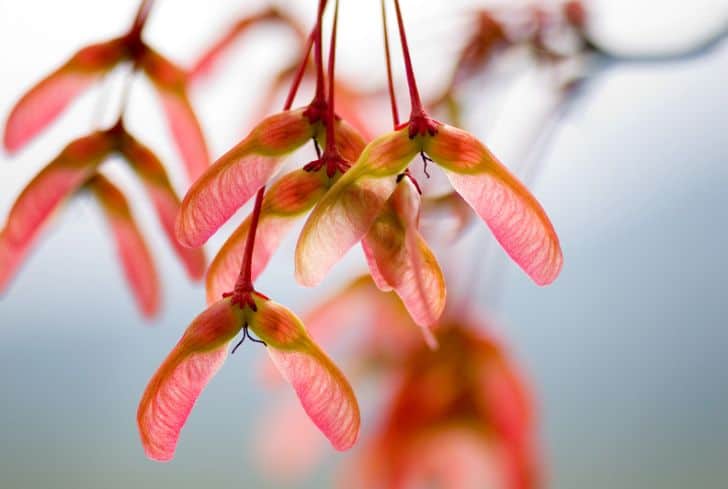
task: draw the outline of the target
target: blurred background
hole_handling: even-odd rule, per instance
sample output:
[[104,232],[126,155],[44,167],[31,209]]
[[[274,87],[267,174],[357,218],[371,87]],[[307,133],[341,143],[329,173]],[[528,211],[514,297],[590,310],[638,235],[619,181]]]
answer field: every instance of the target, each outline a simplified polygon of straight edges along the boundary
[[[509,81],[468,103],[465,126],[485,141],[505,163],[535,161],[538,171],[529,185],[553,220],[564,248],[565,266],[557,282],[539,289],[499,252],[503,277],[492,281],[488,270],[472,292],[528,375],[538,401],[541,445],[550,488],[724,488],[728,479],[728,378],[725,374],[728,222],[728,42],[717,42],[695,55],[681,55],[728,28],[728,3],[724,0],[593,0],[593,33],[600,46],[625,60],[602,59],[589,66],[589,78],[558,114],[557,124],[534,145],[533,131],[550,125],[548,99],[535,72],[503,69],[498,76]],[[280,394],[269,390],[258,379],[263,349],[245,348],[231,358],[201,397],[183,432],[175,460],[165,465],[146,460],[138,439],[135,416],[138,401],[147,381],[192,318],[205,307],[203,286],[189,283],[156,225],[143,193],[120,162],[111,161],[108,170],[122,181],[151,244],[164,285],[164,313],[151,323],[140,317],[124,282],[105,223],[91,199],[75,199],[59,213],[0,302],[0,487],[8,489],[166,487],[326,487],[333,477],[330,469],[350,455],[327,450],[324,465],[309,478],[278,482],[256,468],[254,455],[260,431],[258,417]],[[4,120],[20,94],[83,45],[122,33],[133,17],[137,1],[96,2],[91,0],[0,2],[0,114]],[[244,136],[272,74],[295,57],[295,38],[274,27],[256,29],[240,43],[212,77],[191,90],[214,158]],[[144,35],[149,43],[182,65],[189,65],[236,17],[265,5],[266,1],[158,1]],[[417,76],[426,96],[436,95],[461,44],[469,8],[494,3],[471,1],[425,2],[402,0]],[[18,155],[0,154],[0,216],[5,216],[18,192],[69,140],[91,129],[103,89],[120,83],[114,77],[81,98],[60,119]],[[338,63],[340,75],[368,90],[385,84],[378,3],[342,0]],[[293,281],[293,234],[260,280],[259,289],[301,313],[364,267],[360,251],[352,252],[318,290],[301,290]],[[181,192],[184,185],[179,161],[148,83],[141,76],[132,86],[128,126],[163,158]],[[311,26],[316,1],[277,1]],[[395,69],[402,110],[406,114],[406,87],[395,47]],[[479,225],[468,238],[487,246],[492,237]],[[227,226],[207,247],[211,255],[233,227]],[[113,110],[100,118],[111,123]]]

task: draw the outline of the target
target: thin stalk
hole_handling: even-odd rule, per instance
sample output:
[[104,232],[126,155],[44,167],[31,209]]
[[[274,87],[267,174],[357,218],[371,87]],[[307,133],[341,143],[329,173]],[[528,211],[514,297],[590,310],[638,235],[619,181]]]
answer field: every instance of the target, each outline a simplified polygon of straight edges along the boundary
[[336,152],[335,137],[335,93],[334,89],[335,69],[335,60],[338,16],[339,0],[335,0],[335,5],[329,52],[328,69],[328,96],[326,134],[327,138],[326,145],[326,151],[331,153]]
[[386,0],[381,0],[381,10],[384,42],[386,65],[388,84],[389,95],[391,106],[393,125],[396,128],[399,124],[399,116],[394,87],[392,71],[389,38],[388,31],[386,9]]
[[265,191],[265,186],[262,186],[257,192],[253,211],[251,217],[251,221],[246,243],[240,275],[238,281],[244,291],[253,291],[252,274],[252,257],[254,249],[255,239],[261,211],[263,198]]
[[319,0],[319,4],[317,16],[317,20],[315,30],[315,38],[314,42],[315,46],[315,51],[314,53],[316,69],[316,87],[314,100],[320,102],[325,100],[324,85],[323,58],[322,33],[323,14],[328,0]]
[[[118,119],[116,124],[121,126],[129,97],[132,81],[138,67],[138,56],[145,47],[141,37],[142,32],[147,22],[149,15],[154,4],[154,0],[142,0],[138,8],[131,26],[125,37],[127,47],[131,52],[132,58],[134,58],[130,71],[125,81],[122,89]],[[98,114],[104,114],[101,109]]]
[[135,16],[132,26],[130,30],[130,35],[132,34],[135,36],[140,36],[143,29],[146,24],[150,12],[154,4],[154,0],[142,0],[138,9]]
[[421,115],[425,113],[423,104],[422,104],[416,81],[412,64],[405,30],[399,2],[399,0],[394,0],[402,49],[411,101],[411,110],[413,115]]

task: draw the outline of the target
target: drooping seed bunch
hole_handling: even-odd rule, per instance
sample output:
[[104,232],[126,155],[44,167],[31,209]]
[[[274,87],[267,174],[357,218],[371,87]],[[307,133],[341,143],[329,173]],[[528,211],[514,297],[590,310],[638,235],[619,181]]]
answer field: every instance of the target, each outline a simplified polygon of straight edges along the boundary
[[[208,299],[212,306],[189,328],[188,333],[200,328],[196,322],[222,307],[251,317],[230,319],[231,323],[251,327],[267,344],[272,332],[289,328],[296,320],[290,315],[269,330],[253,326],[259,309],[264,313],[269,302],[254,289],[254,277],[262,271],[294,219],[312,209],[297,243],[295,262],[297,282],[307,286],[316,286],[331,268],[352,246],[361,241],[374,282],[383,290],[394,290],[434,346],[429,328],[437,324],[446,304],[446,285],[437,260],[418,230],[421,200],[419,185],[407,168],[417,155],[442,167],[454,188],[486,223],[509,255],[541,286],[553,282],[561,268],[562,258],[557,236],[543,209],[529,192],[473,135],[429,117],[421,101],[411,63],[401,10],[395,3],[412,107],[410,118],[404,125],[394,121],[395,130],[364,145],[363,138],[335,112],[335,63],[338,1],[335,5],[328,64],[328,76],[325,80],[322,51],[322,18],[327,1],[321,0],[312,36],[317,79],[313,100],[302,108],[291,110],[293,96],[288,97],[284,111],[265,119],[242,141],[215,162],[191,187],[183,202],[177,222],[177,238],[186,246],[200,246],[248,200],[256,196],[252,213],[225,244],[208,274]],[[309,363],[278,365],[286,378],[307,375],[309,386],[294,385],[306,411],[337,448],[347,448],[357,438],[354,432],[344,443],[333,427],[358,426],[358,411],[353,395],[344,409],[339,402],[306,397],[319,383],[334,384],[328,394],[340,398],[351,389],[331,381],[334,372],[308,368],[319,356],[307,345],[284,344]],[[141,430],[153,445],[157,425],[180,427],[189,410],[158,409],[156,417],[154,396],[162,396],[158,403],[168,402],[161,392],[176,385],[176,372],[190,367],[176,363],[177,353],[173,352],[149,387],[139,410]],[[280,178],[266,195],[266,186],[281,166],[285,156],[312,140],[318,152],[319,142],[324,148],[317,159]],[[211,345],[233,340],[232,329],[224,328],[209,337]],[[307,52],[290,91],[294,94],[306,67]],[[163,439],[173,448],[177,432],[172,429]],[[185,406],[200,392],[197,388],[190,390]],[[209,378],[216,368],[206,366],[204,379]],[[268,344],[268,351],[275,355],[277,344]],[[170,453],[156,454],[147,450],[154,457],[166,458]],[[170,361],[175,369],[168,371]]]
[[[327,67],[323,55],[323,19],[328,1],[319,1],[314,29],[305,37],[295,22],[275,9],[240,23],[198,63],[189,76],[146,45],[140,36],[152,2],[144,1],[129,35],[86,49],[24,96],[12,113],[6,129],[6,147],[15,149],[40,130],[82,89],[124,60],[146,73],[160,93],[172,132],[194,181],[177,212],[177,200],[159,160],[124,129],[123,114],[114,126],[73,143],[31,183],[15,204],[0,239],[0,263],[9,263],[0,274],[17,266],[41,224],[64,199],[82,188],[91,188],[110,215],[128,273],[145,311],[154,312],[155,279],[148,275],[151,261],[121,193],[96,172],[109,153],[121,153],[146,183],[163,224],[188,267],[200,275],[203,257],[198,249],[244,204],[254,198],[253,210],[223,246],[207,272],[207,309],[195,318],[148,385],[138,409],[138,424],[145,451],[152,459],[167,460],[173,456],[181,430],[199,394],[227,357],[230,343],[243,333],[233,352],[246,338],[264,344],[274,364],[291,384],[307,414],[337,449],[347,449],[356,442],[360,423],[358,401],[344,375],[310,337],[295,314],[256,290],[254,283],[293,224],[308,214],[295,251],[295,277],[303,286],[316,286],[347,251],[360,242],[375,286],[382,291],[394,291],[432,349],[438,345],[433,330],[440,322],[447,303],[445,275],[419,228],[423,201],[463,214],[463,201],[483,220],[508,255],[539,285],[551,284],[563,266],[559,239],[543,209],[522,183],[472,134],[430,117],[420,97],[398,0],[394,4],[411,105],[410,117],[400,124],[387,42],[386,57],[394,130],[371,139],[360,120],[347,121],[337,109],[337,97],[347,91],[335,74],[339,1],[335,1]],[[185,93],[186,80],[205,72],[234,37],[253,22],[282,21],[300,35],[303,54],[291,78],[291,86],[282,112],[262,119],[243,140],[207,168],[206,148]],[[409,167],[419,160],[439,166],[458,197],[428,195]],[[274,180],[287,156],[311,142],[317,158]],[[316,91],[308,105],[292,108],[301,80],[313,73]],[[279,79],[284,80],[292,70],[286,67]],[[173,231],[170,219],[177,213]]]

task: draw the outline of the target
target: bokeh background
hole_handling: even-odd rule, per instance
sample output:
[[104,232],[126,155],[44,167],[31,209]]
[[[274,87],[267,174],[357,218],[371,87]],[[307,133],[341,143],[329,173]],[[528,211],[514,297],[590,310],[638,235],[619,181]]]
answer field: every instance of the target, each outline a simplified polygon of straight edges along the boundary
[[[539,146],[538,177],[531,185],[559,231],[566,259],[562,275],[550,288],[537,288],[509,262],[495,294],[486,273],[473,292],[529,376],[538,398],[542,448],[551,488],[724,488],[728,479],[728,402],[726,294],[728,287],[728,41],[695,56],[666,61],[603,63],[569,106],[547,144]],[[7,489],[72,488],[325,487],[332,478],[330,468],[348,456],[327,450],[324,465],[311,478],[273,482],[253,464],[260,416],[279,395],[261,384],[258,369],[263,349],[245,348],[233,356],[201,397],[184,430],[175,460],[163,465],[145,459],[134,422],[137,403],[146,382],[193,316],[204,307],[204,289],[188,282],[156,226],[142,193],[119,162],[111,162],[108,170],[123,181],[154,250],[164,283],[164,313],[152,324],[141,319],[125,286],[103,218],[90,199],[76,199],[59,214],[0,303],[0,485]],[[123,32],[134,13],[137,1],[68,0],[61,2],[0,0],[0,115],[4,118],[22,92],[83,44]],[[620,53],[679,53],[728,26],[728,3],[724,0],[594,0],[598,35],[604,46]],[[269,75],[293,55],[293,39],[275,28],[255,30],[212,79],[196,88],[192,95],[215,157],[243,136]],[[149,42],[181,64],[190,63],[235,15],[256,9],[263,1],[159,1],[145,34]],[[483,2],[401,0],[412,39],[415,68],[425,93],[434,94],[458,48],[466,8]],[[538,124],[543,95],[525,75],[498,92],[497,103],[474,101],[468,127],[483,138],[505,162],[524,157],[530,124]],[[71,107],[60,120],[17,156],[0,155],[0,216],[4,216],[22,186],[72,138],[92,128],[94,120],[111,120],[114,110],[100,116],[96,108],[103,90],[95,89]],[[377,2],[342,1],[339,72],[367,88],[384,83]],[[302,290],[293,283],[290,239],[260,281],[260,289],[301,312],[361,267],[360,251],[354,252],[318,290]],[[147,82],[139,78],[131,95],[129,126],[167,162],[182,189],[181,167]],[[311,23],[315,1],[278,1]],[[209,248],[211,253],[221,243],[222,231]],[[482,243],[492,239],[480,228]],[[400,94],[406,91],[399,71]]]

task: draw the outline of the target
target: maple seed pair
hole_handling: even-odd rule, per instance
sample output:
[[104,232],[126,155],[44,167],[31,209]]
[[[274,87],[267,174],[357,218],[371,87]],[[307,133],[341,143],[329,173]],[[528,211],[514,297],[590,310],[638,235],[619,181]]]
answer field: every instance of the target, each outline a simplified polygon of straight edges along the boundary
[[338,179],[312,210],[303,228],[296,247],[295,272],[297,281],[306,286],[314,286],[321,282],[330,269],[355,243],[362,243],[371,274],[380,290],[396,290],[416,324],[424,327],[425,337],[434,344],[428,329],[435,325],[444,308],[446,289],[437,260],[418,232],[420,200],[411,187],[420,190],[413,179],[403,180],[411,160],[420,153],[425,163],[431,161],[442,167],[453,187],[490,228],[501,245],[517,264],[539,285],[546,285],[555,279],[563,264],[558,238],[547,216],[537,201],[519,181],[471,134],[431,118],[423,108],[413,71],[399,2],[394,0],[411,102],[409,122],[399,125],[391,73],[384,4],[382,8],[389,89],[395,130],[370,142],[350,169]]
[[358,405],[352,389],[341,372],[307,334],[301,322],[292,312],[281,305],[253,293],[254,309],[248,307],[242,308],[225,298],[213,304],[193,320],[178,343],[151,379],[141,399],[137,414],[137,420],[143,446],[147,455],[154,460],[165,461],[173,457],[180,432],[198,396],[225,361],[230,343],[244,327],[246,337],[252,330],[266,345],[268,354],[282,375],[293,387],[306,413],[337,449],[342,450],[352,447],[358,435],[360,420]]
[[94,132],[69,143],[58,156],[39,172],[22,191],[13,204],[4,227],[0,232],[0,292],[7,286],[52,215],[73,196],[87,189],[98,201],[110,225],[127,280],[143,314],[151,317],[159,310],[160,300],[159,281],[152,257],[122,192],[98,171],[103,163],[115,154],[121,155],[142,182],[170,244],[184,266],[189,277],[194,280],[201,279],[205,269],[205,257],[202,250],[190,249],[180,245],[174,235],[174,223],[180,202],[162,164],[152,151],[127,132],[123,125],[118,124],[107,130]]
[[446,285],[436,257],[419,232],[421,197],[413,181],[401,177],[414,157],[420,154],[442,167],[454,188],[491,229],[503,248],[537,284],[544,285],[554,280],[560,271],[562,259],[558,238],[544,211],[533,196],[480,142],[467,132],[428,118],[422,118],[415,125],[408,124],[371,142],[362,152],[355,164],[333,184],[312,210],[300,234],[295,253],[295,270],[297,281],[306,286],[314,286],[321,282],[331,268],[357,243],[361,242],[373,281],[383,291],[394,290],[403,302],[414,321],[423,328],[424,337],[432,347],[435,343],[430,330],[438,323],[446,302]]

